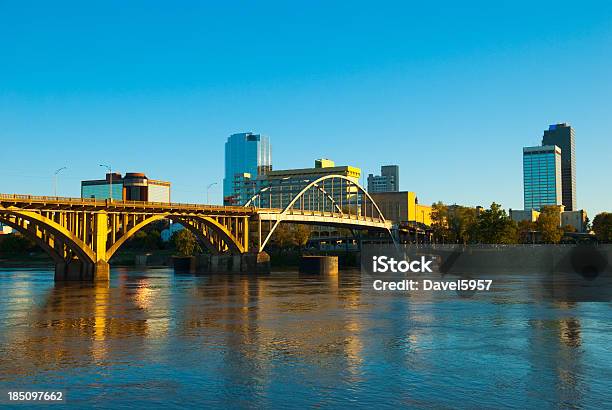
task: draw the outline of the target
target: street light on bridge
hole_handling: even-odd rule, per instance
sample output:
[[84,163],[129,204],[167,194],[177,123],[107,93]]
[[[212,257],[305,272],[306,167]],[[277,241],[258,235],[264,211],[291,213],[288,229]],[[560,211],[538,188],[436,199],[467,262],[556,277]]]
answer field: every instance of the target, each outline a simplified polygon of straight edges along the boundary
[[58,174],[62,171],[68,169],[65,166],[58,169],[54,172],[54,196],[57,197],[57,186]]
[[107,169],[109,174],[109,199],[111,202],[113,198],[112,197],[112,169],[110,165],[100,164],[99,165],[99,166]]

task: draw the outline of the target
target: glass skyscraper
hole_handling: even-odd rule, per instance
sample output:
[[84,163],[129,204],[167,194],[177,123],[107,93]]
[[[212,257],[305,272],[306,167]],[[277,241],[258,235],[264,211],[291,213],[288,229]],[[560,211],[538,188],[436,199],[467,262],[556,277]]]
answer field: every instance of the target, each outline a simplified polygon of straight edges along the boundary
[[542,145],[545,146],[557,145],[561,150],[561,165],[562,187],[562,203],[565,207],[565,211],[572,211],[577,209],[576,200],[576,181],[575,158],[575,140],[574,131],[572,127],[565,123],[550,125],[548,130],[545,130],[542,140]]
[[268,137],[248,132],[249,133],[239,133],[231,135],[225,144],[225,173],[223,183],[223,196],[225,205],[239,205],[241,193],[236,191],[235,187],[241,186],[234,184],[234,179],[248,177],[254,179],[261,175],[264,175],[272,169],[272,161],[271,146]]
[[551,205],[562,205],[562,199],[561,149],[553,144],[548,146],[543,146],[527,147],[523,148],[524,197],[524,210],[534,209],[539,210],[542,206]]

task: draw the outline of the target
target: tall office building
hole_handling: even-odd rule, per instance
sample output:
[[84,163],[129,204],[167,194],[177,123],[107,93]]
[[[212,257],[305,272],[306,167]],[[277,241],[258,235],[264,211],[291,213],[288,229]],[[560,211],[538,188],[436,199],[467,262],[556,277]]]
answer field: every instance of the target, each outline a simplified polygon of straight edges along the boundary
[[259,176],[267,174],[272,168],[272,163],[271,146],[268,137],[248,132],[234,134],[230,136],[225,144],[225,172],[223,184],[224,205],[238,205],[241,197],[241,192],[235,190],[236,186],[233,181],[236,176],[248,174],[249,178],[256,178]]
[[369,174],[367,181],[367,189],[369,193],[390,192],[399,192],[399,165],[387,165],[381,167],[381,175],[377,175]]
[[562,203],[565,207],[565,211],[573,211],[577,209],[576,200],[576,182],[575,159],[575,137],[573,128],[565,123],[549,125],[549,129],[544,131],[542,142],[542,146],[550,146],[555,145],[561,149],[561,166],[562,188]]
[[543,146],[527,147],[523,148],[524,199],[524,209],[529,210],[534,209],[539,210],[542,206],[551,205],[562,205],[562,185],[561,158],[562,152],[559,147],[552,145],[550,146]]

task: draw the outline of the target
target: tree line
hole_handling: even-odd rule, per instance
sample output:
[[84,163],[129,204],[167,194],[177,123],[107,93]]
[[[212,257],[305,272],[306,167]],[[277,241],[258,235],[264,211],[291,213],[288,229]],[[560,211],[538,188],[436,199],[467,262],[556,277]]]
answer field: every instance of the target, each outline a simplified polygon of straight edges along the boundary
[[[560,226],[560,208],[556,206],[546,206],[541,208],[539,218],[535,221],[513,221],[502,207],[494,201],[488,209],[468,207],[459,205],[446,205],[441,202],[432,204],[432,228],[435,242],[439,243],[484,244],[513,244],[534,242],[537,233],[538,242],[549,243],[560,243],[566,233],[576,232],[576,228],[570,225]],[[600,242],[612,242],[612,213],[603,213],[596,216],[593,222],[592,229]],[[589,224],[587,219],[587,229]]]

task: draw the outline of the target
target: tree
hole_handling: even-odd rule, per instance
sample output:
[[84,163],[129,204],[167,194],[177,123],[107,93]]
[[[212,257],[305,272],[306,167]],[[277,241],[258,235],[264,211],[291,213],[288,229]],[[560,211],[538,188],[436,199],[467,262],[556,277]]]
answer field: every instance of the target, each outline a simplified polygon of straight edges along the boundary
[[276,229],[271,239],[273,243],[277,246],[279,251],[287,246],[292,244],[291,231],[289,224],[284,223],[280,223]]
[[477,222],[477,211],[475,208],[456,205],[448,208],[447,216],[448,220],[448,225],[450,232],[451,241],[466,244],[474,237],[474,227]]
[[590,232],[592,228],[591,226],[591,222],[589,218],[587,217],[585,217],[584,226],[584,232]]
[[272,239],[274,243],[280,250],[288,246],[296,246],[301,248],[307,244],[312,232],[312,227],[305,225],[296,225],[281,223],[274,232]]
[[180,256],[193,256],[196,251],[201,251],[198,244],[197,239],[188,229],[183,229],[173,234],[172,238],[174,242],[176,249]]
[[300,249],[304,247],[308,241],[310,237],[313,229],[309,226],[300,224],[294,227],[293,237],[293,241],[295,245],[299,247]]
[[514,244],[518,242],[518,233],[516,223],[509,218],[505,210],[497,203],[493,202],[489,209],[480,212],[477,217],[472,236],[476,242],[486,244]]
[[548,243],[559,243],[559,242],[563,236],[563,230],[560,226],[560,207],[555,205],[551,206],[543,206],[540,211],[540,214],[536,223],[537,229],[541,233],[543,242]]
[[602,242],[612,242],[612,213],[604,212],[596,215],[592,223],[592,228],[598,240]]
[[2,240],[0,243],[0,253],[5,253],[9,255],[22,254],[33,250],[36,248],[36,244],[33,240],[19,233],[14,233],[7,235],[3,236]]
[[450,235],[450,231],[448,227],[448,207],[440,201],[436,203],[432,204],[431,221],[432,221],[431,225],[433,232],[435,238],[443,243],[448,240]]
[[535,242],[535,234],[537,230],[536,223],[532,221],[528,220],[522,220],[517,223],[518,238],[519,242],[524,243],[531,243]]
[[577,230],[573,225],[569,224],[562,227],[562,231],[565,233],[573,233],[577,232]]

